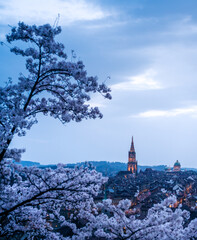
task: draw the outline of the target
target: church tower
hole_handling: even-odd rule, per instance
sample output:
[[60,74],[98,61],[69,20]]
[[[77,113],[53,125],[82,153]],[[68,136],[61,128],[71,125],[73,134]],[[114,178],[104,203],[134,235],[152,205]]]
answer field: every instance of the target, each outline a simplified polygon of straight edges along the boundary
[[127,170],[130,172],[135,173],[133,174],[137,174],[137,167],[136,154],[134,146],[133,138],[132,136],[132,140],[130,150],[128,154],[128,166]]

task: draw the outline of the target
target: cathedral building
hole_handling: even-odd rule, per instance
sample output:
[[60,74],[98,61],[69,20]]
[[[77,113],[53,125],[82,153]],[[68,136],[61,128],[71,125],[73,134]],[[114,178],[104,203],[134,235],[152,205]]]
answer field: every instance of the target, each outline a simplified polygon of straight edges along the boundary
[[137,174],[137,167],[136,154],[134,146],[133,136],[132,139],[130,150],[128,154],[128,165],[127,170],[132,173],[135,174]]
[[174,165],[173,170],[173,171],[177,172],[181,171],[181,165],[179,161],[177,160]]

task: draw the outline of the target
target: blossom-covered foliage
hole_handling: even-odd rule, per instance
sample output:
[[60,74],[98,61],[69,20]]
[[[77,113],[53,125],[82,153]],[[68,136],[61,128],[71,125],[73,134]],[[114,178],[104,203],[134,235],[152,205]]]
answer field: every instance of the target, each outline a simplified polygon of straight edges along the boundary
[[10,48],[13,53],[20,55],[26,58],[26,64],[27,74],[20,74],[18,83],[13,85],[10,79],[6,86],[0,88],[0,161],[5,157],[11,157],[17,160],[20,158],[16,151],[7,151],[14,134],[21,136],[25,134],[26,129],[30,129],[33,124],[37,123],[36,114],[41,113],[51,116],[59,120],[64,124],[73,120],[78,122],[83,119],[101,117],[102,115],[97,107],[92,108],[87,103],[90,99],[90,94],[98,92],[106,98],[111,99],[110,90],[105,84],[98,84],[97,77],[88,76],[82,61],[68,61],[63,44],[55,41],[55,36],[61,33],[61,27],[52,27],[48,24],[41,26],[29,26],[22,22],[18,22],[18,27],[12,27],[11,32],[7,37],[7,42],[11,44],[16,41],[20,41],[27,44],[27,48],[23,48],[15,46]]
[[[138,219],[133,215],[129,216],[126,210],[129,210],[130,204],[131,204],[129,200],[121,200],[117,206],[113,205],[111,200],[109,199],[97,204],[98,212],[100,211],[100,214],[92,216],[91,219],[91,223],[87,225],[89,229],[89,234],[92,233],[95,239],[107,239],[138,240],[136,239],[145,240],[159,240],[157,239],[166,240],[189,240],[197,239],[197,219],[193,220],[187,225],[190,215],[188,211],[178,208],[174,210],[169,207],[173,205],[176,201],[176,197],[173,196],[166,199],[161,203],[155,205],[149,209],[147,216],[143,219]],[[84,227],[84,234],[88,232]],[[80,215],[85,217],[85,214]]]
[[[41,26],[30,26],[20,21],[17,27],[11,27],[11,33],[7,35],[7,41],[10,45],[14,42],[19,42],[19,46],[11,46],[10,50],[15,54],[25,57],[26,61],[26,74],[21,73],[18,79],[18,83],[12,83],[10,78],[5,87],[0,87],[0,239],[63,239],[58,232],[54,232],[53,222],[60,226],[67,226],[70,230],[70,235],[76,235],[77,223],[76,216],[82,208],[85,212],[91,210],[94,205],[93,196],[97,195],[99,189],[106,179],[94,170],[88,168],[74,169],[68,169],[59,164],[56,170],[49,169],[41,169],[34,167],[27,168],[13,163],[13,160],[19,161],[24,149],[8,149],[15,133],[19,136],[25,135],[27,129],[30,129],[33,124],[37,123],[37,114],[41,113],[45,115],[49,115],[59,120],[64,124],[73,120],[77,122],[83,119],[102,117],[101,113],[97,107],[92,107],[88,104],[91,94],[98,92],[106,98],[111,99],[110,90],[105,84],[99,84],[97,77],[88,76],[82,61],[69,61],[65,52],[63,44],[55,41],[55,36],[61,33],[61,27],[52,27],[48,24]],[[64,217],[64,213],[72,210],[72,218],[68,219]],[[23,48],[26,43],[27,46]]]
[[[83,210],[86,215],[95,207],[93,197],[97,195],[100,188],[106,180],[101,174],[88,168],[81,168],[69,169],[64,166],[59,164],[54,171],[50,168],[44,169],[40,169],[36,167],[25,167],[3,160],[0,165],[0,173],[2,177],[0,181],[0,237],[6,237],[6,239],[20,239],[25,236],[28,239],[65,239],[57,232],[55,233],[52,225],[55,223],[60,227],[65,226],[69,227],[72,235],[80,236],[80,232],[77,225],[76,221],[74,221],[79,212]],[[72,218],[65,218],[65,213],[72,209]]]
[[[128,216],[127,212],[131,204],[130,200],[121,200],[117,206],[113,205],[111,199],[95,204],[93,198],[107,179],[103,178],[100,174],[95,171],[88,168],[81,168],[69,169],[62,165],[58,165],[57,169],[39,169],[35,167],[25,167],[7,162],[1,162],[0,172],[2,177],[0,183],[1,196],[0,201],[0,239],[4,237],[7,239],[22,239],[20,238],[33,239],[81,240],[90,239],[126,239],[130,240],[143,239],[147,240],[158,239],[165,240],[170,239],[175,240],[196,239],[197,235],[197,223],[196,219],[187,224],[189,217],[189,212],[178,208],[173,210],[168,206],[172,206],[176,201],[176,197],[170,197],[159,204],[154,205],[149,211],[145,219],[137,219],[134,215]],[[60,227],[66,227],[70,229],[70,233],[61,235],[58,231],[54,231],[53,222]],[[72,213],[69,218],[65,218],[65,213],[69,211]]]

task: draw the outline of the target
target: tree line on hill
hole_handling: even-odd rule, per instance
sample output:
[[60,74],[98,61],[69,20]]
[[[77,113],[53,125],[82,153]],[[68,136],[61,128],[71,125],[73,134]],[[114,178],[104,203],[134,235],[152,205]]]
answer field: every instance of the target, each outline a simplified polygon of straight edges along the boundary
[[[92,165],[97,171],[102,173],[105,176],[109,176],[107,177],[114,176],[120,171],[126,171],[127,169],[127,163],[119,162],[98,161],[91,161],[89,162],[83,162],[70,164],[66,164],[67,167],[69,168],[73,168],[76,166],[85,166],[87,163]],[[20,161],[20,165],[21,164],[24,166],[36,166],[41,168],[45,168],[50,167],[54,169],[56,166],[55,164],[47,165],[43,165],[37,162],[27,161]],[[160,171],[164,171],[166,167],[166,165],[148,166],[149,165],[146,166],[138,165],[138,171],[143,170],[141,171],[145,171],[147,168],[151,168],[153,170]],[[197,169],[193,168],[183,168],[183,170],[190,170],[197,171]]]

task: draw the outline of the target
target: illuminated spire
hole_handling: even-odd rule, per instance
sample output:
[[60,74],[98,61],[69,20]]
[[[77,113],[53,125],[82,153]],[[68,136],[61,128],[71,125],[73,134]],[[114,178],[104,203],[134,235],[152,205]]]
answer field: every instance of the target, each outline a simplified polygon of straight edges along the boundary
[[137,166],[136,155],[134,146],[133,135],[132,138],[130,150],[128,153],[128,161],[127,170],[132,173],[135,174],[137,174]]
[[130,151],[135,151],[134,146],[133,136],[132,135],[132,139]]

